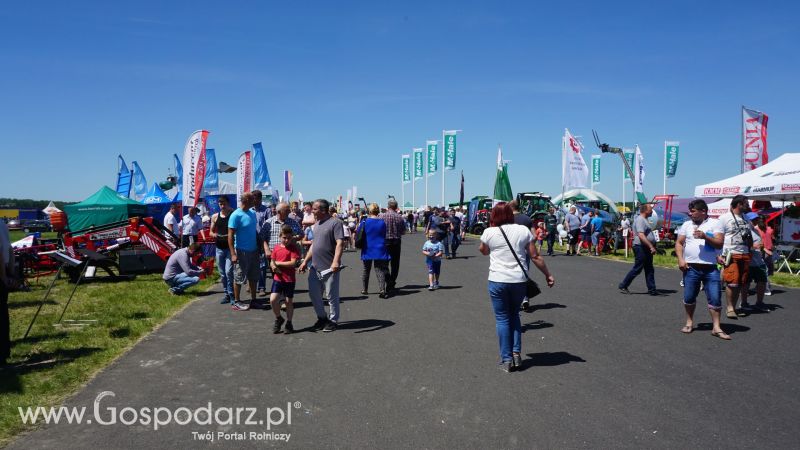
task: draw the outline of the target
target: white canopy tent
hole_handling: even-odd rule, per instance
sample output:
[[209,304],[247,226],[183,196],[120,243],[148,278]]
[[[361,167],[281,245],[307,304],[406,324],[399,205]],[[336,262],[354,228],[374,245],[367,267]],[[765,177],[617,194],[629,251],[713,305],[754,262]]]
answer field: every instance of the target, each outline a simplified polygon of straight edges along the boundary
[[609,208],[612,213],[618,213],[617,207],[613,201],[603,193],[595,190],[583,188],[571,189],[553,198],[551,202],[555,205],[559,205],[564,200],[573,200],[579,202],[600,202],[608,204]]
[[48,205],[43,211],[45,214],[49,215],[57,212],[61,212],[61,210],[56,207],[53,201],[50,201]]
[[722,180],[707,184],[696,186],[695,191],[695,197],[708,198],[731,197],[740,193],[751,199],[774,201],[793,201],[800,200],[800,153],[788,153],[782,155],[771,162],[753,170]]

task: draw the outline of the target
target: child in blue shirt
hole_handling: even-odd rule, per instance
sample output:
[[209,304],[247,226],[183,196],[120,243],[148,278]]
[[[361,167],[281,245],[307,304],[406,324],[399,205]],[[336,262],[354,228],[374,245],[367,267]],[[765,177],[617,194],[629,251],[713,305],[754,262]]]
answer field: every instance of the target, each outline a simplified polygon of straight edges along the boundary
[[432,291],[439,288],[439,278],[441,267],[441,260],[444,250],[444,246],[438,239],[437,231],[431,230],[428,235],[429,239],[422,247],[422,252],[426,257],[426,263],[428,270],[429,285],[428,290]]

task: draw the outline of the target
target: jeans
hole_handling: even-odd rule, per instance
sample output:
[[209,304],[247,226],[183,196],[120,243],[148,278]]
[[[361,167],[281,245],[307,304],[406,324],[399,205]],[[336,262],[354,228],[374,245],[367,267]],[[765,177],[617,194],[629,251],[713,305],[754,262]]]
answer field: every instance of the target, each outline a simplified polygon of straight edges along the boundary
[[555,240],[556,240],[557,230],[551,230],[553,231],[548,230],[547,239],[547,243],[548,247],[547,252],[548,256],[553,254],[553,248]]
[[647,248],[641,245],[634,245],[633,248],[635,259],[634,265],[619,286],[620,289],[627,289],[635,277],[644,270],[645,274],[645,279],[648,291],[651,292],[656,290],[653,262],[653,256]]
[[708,308],[714,310],[721,310],[721,288],[720,273],[715,264],[709,264],[707,268],[690,266],[684,276],[684,304],[689,305],[694,305],[700,290],[701,281],[708,300]]
[[328,317],[330,321],[337,323],[339,319],[339,305],[340,301],[339,292],[339,286],[340,272],[329,273],[320,279],[318,271],[312,266],[309,271],[308,283],[309,287],[309,294],[316,314],[318,318],[322,319],[326,318],[326,315],[323,302],[323,287],[329,296],[330,313]]
[[450,249],[450,254],[454,257],[455,257],[457,250],[460,245],[461,239],[460,234],[456,232],[452,232],[454,233],[450,233],[449,244]]
[[445,258],[450,256],[450,238],[452,237],[452,233],[441,234],[440,232],[439,236],[444,248],[444,254]]
[[216,248],[216,261],[218,270],[220,274],[220,280],[226,297],[231,299],[234,297],[233,288],[233,265],[231,261],[231,256],[230,249],[222,249]]
[[267,271],[268,263],[267,259],[259,248],[259,257],[258,261],[259,267],[258,272],[257,291],[267,291],[266,287]]
[[401,239],[386,239],[386,247],[390,257],[388,277],[387,276],[387,281],[389,288],[394,288],[395,286],[399,270],[401,250]]
[[491,299],[496,321],[496,330],[498,338],[501,363],[512,361],[512,352],[517,353],[521,352],[521,324],[519,314],[520,307],[526,292],[526,283],[506,283],[489,281],[488,286],[489,295]]
[[186,289],[199,283],[199,277],[194,276],[190,276],[185,273],[181,273],[168,280],[164,280],[170,287],[170,291],[177,293],[182,293]]

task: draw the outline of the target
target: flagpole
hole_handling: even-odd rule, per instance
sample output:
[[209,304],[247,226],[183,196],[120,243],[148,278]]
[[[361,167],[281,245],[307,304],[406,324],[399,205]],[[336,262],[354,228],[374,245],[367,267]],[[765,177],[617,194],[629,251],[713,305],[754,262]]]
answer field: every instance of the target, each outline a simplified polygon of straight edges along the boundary
[[[403,171],[401,174],[401,200],[400,211],[402,211],[404,207],[405,203],[405,183],[404,179],[405,171],[405,167],[403,167]],[[401,166],[405,159],[401,154]],[[409,170],[410,168],[410,160],[409,162]]]
[[663,195],[666,195],[667,175],[667,142],[665,139],[664,144],[664,157],[663,188]]
[[425,169],[424,173],[425,183],[425,208],[427,209],[429,205],[428,188],[429,169],[428,156],[428,145],[426,141],[425,150]]
[[442,180],[442,190],[441,194],[442,208],[446,208],[445,199],[445,130],[442,130],[441,162]]
[[745,155],[744,150],[744,109],[746,108],[742,104],[739,116],[739,120],[741,125],[740,138],[740,147],[741,151],[740,158],[740,173],[744,173],[745,169],[744,162]]

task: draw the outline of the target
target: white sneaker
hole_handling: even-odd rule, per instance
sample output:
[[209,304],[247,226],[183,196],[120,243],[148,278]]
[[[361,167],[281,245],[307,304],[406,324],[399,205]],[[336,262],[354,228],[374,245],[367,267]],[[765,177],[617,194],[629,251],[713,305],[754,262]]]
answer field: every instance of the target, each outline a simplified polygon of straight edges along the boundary
[[765,291],[764,295],[767,296],[771,296],[772,294],[773,293],[769,290]]

